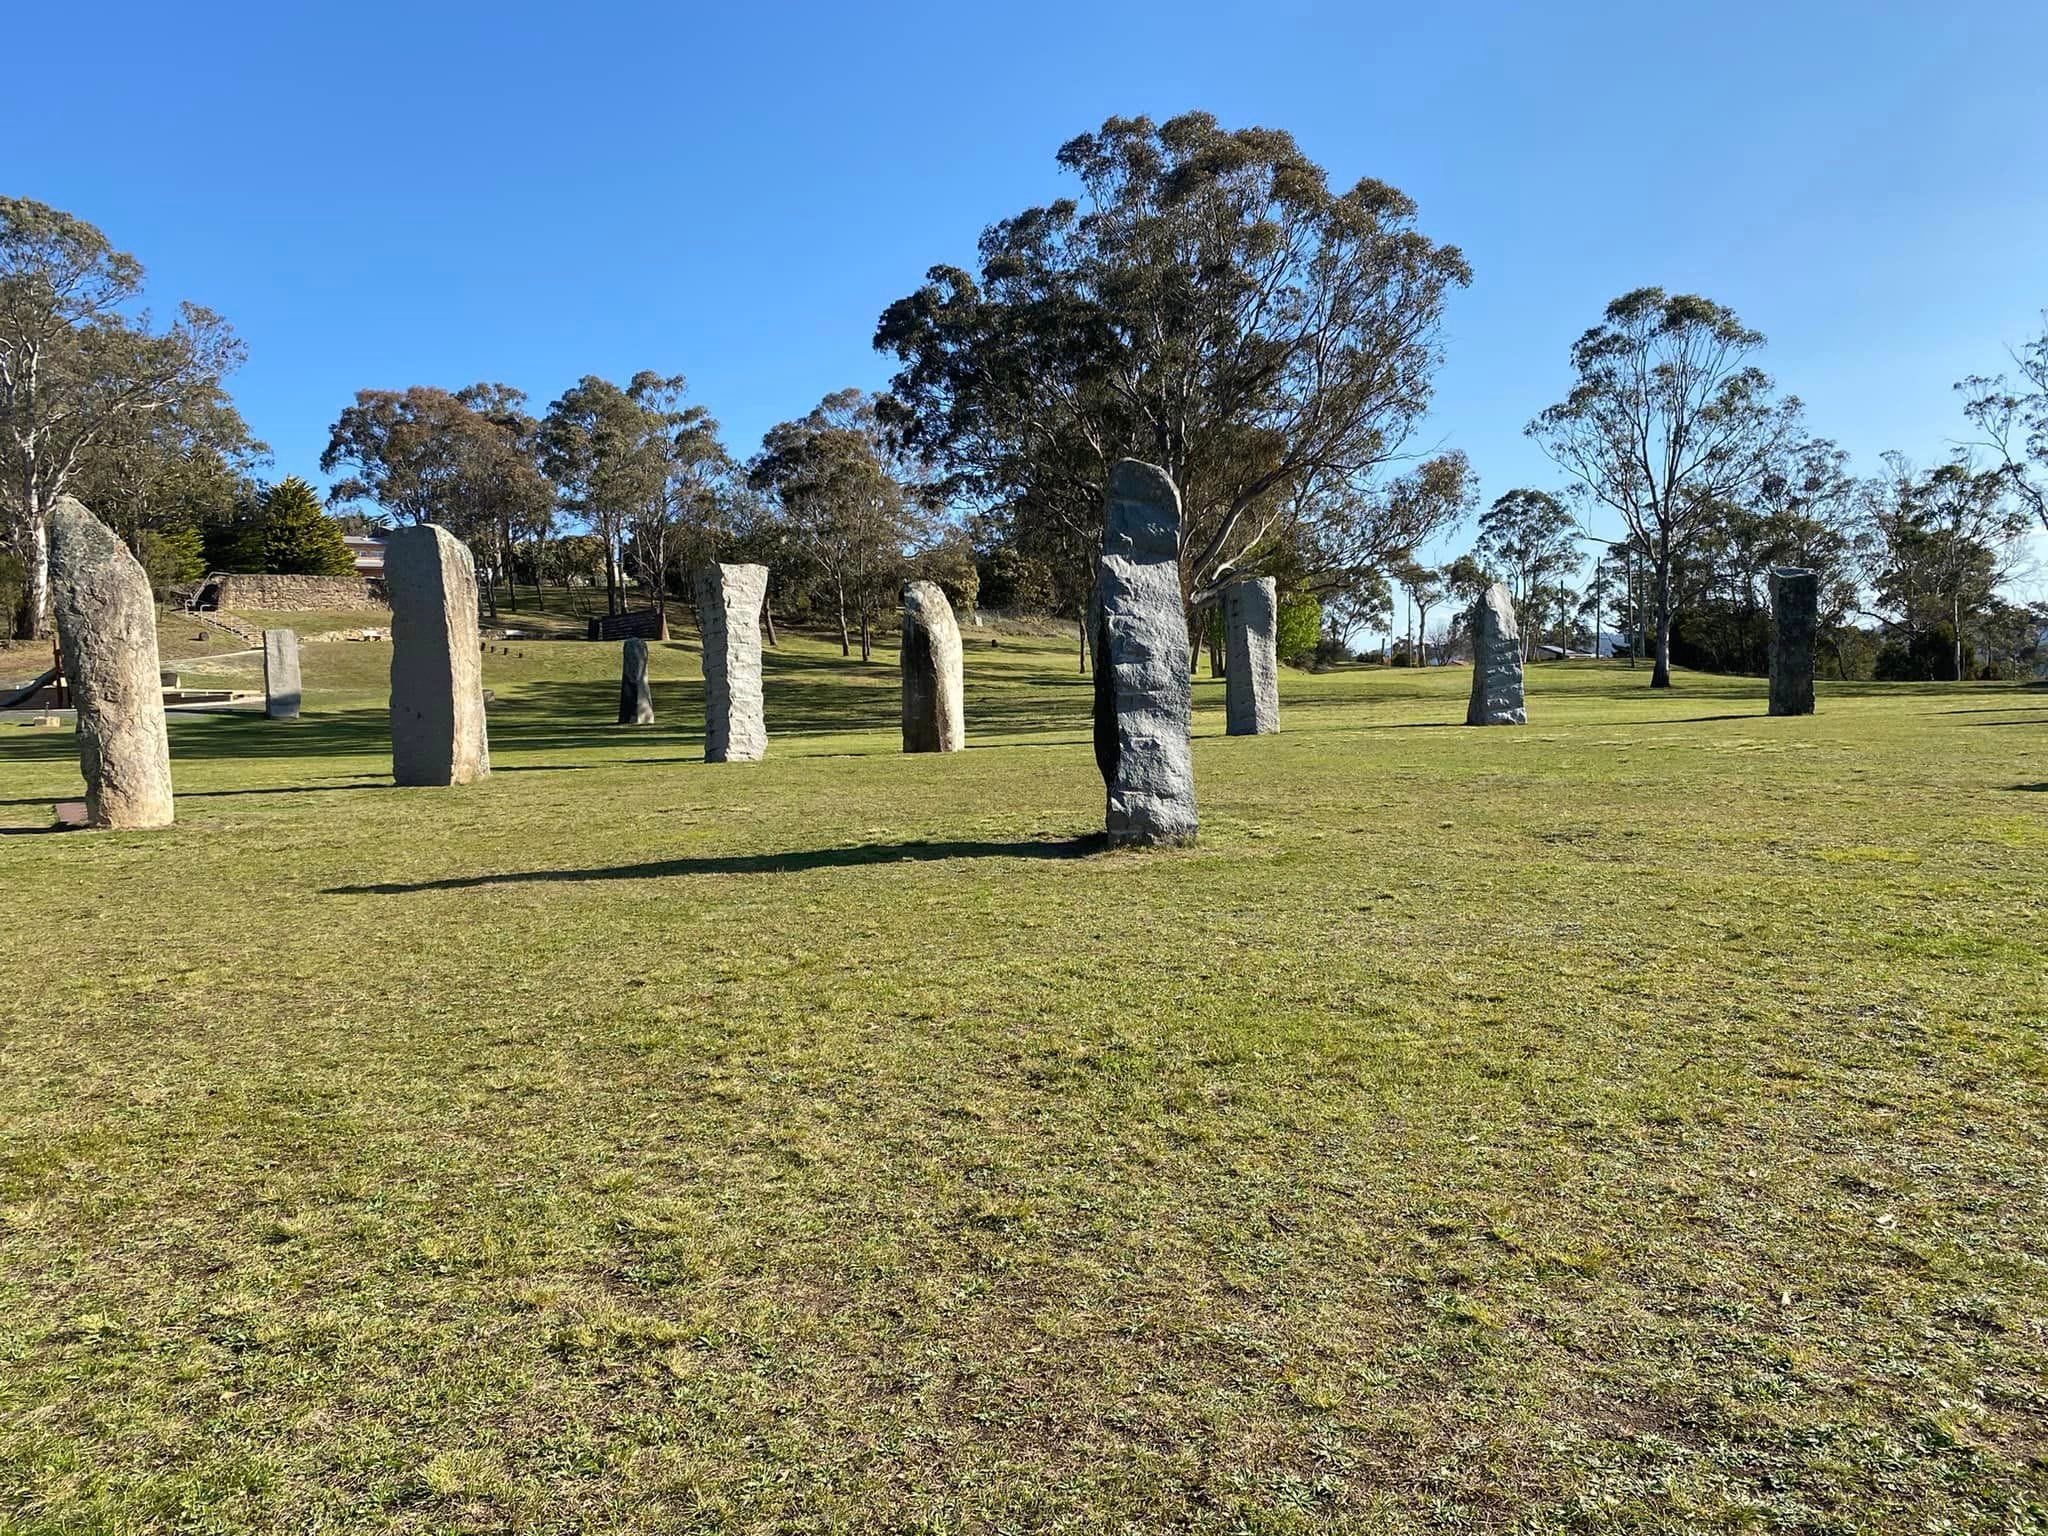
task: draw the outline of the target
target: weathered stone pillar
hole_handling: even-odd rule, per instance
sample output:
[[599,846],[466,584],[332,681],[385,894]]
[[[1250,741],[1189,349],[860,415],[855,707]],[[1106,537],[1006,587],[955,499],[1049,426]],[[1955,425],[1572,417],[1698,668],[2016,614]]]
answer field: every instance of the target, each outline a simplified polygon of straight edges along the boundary
[[1770,668],[1769,715],[1803,715],[1815,712],[1814,661],[1818,622],[1818,577],[1816,571],[1794,567],[1772,567],[1769,580],[1772,612],[1772,624],[1769,659]]
[[393,616],[390,704],[394,778],[399,785],[458,785],[487,777],[489,764],[477,616],[478,597],[472,557],[466,547],[442,527],[428,524],[400,528],[387,537],[383,575]]
[[648,648],[645,639],[635,637],[624,640],[618,719],[620,725],[642,725],[654,723],[655,719],[648,675]]
[[1471,609],[1470,626],[1473,651],[1473,679],[1467,719],[1467,725],[1518,725],[1526,723],[1521,643],[1510,591],[1504,584],[1494,583]]
[[274,720],[296,720],[301,712],[302,690],[298,639],[295,631],[288,628],[263,630],[264,675],[267,717]]
[[1245,577],[1233,580],[1223,588],[1222,599],[1226,644],[1225,670],[1227,734],[1234,735],[1270,734],[1279,731],[1279,706],[1277,690],[1277,593],[1274,579]]
[[1179,548],[1181,509],[1177,489],[1162,469],[1127,458],[1114,466],[1106,490],[1105,526],[1092,607],[1095,658],[1094,731],[1096,758],[1107,788],[1106,828],[1110,845],[1174,845],[1194,842],[1198,827],[1190,746],[1189,635],[1180,586]]
[[901,648],[903,750],[907,753],[958,751],[965,747],[961,638],[953,610],[941,587],[929,580],[906,583],[902,590]]
[[758,761],[765,755],[767,740],[763,708],[760,615],[767,587],[767,567],[756,564],[711,564],[697,570],[695,588],[706,695],[705,760],[711,763]]
[[174,808],[152,594],[146,574],[120,538],[73,498],[65,497],[52,509],[47,523],[50,590],[65,676],[75,702],[81,771],[86,785],[85,826],[115,829],[153,829],[173,824]]

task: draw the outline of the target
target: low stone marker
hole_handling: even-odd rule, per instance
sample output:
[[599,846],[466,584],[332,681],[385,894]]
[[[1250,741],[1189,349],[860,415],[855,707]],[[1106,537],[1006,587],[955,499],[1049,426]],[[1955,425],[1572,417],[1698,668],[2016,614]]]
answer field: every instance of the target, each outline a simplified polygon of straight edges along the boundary
[[1105,526],[1091,609],[1095,649],[1094,736],[1096,758],[1106,786],[1106,830],[1111,846],[1192,844],[1198,829],[1190,745],[1190,689],[1187,624],[1182,600],[1178,547],[1181,513],[1178,491],[1163,469],[1128,458],[1115,464],[1106,487]]
[[438,525],[426,524],[396,529],[386,541],[384,580],[393,613],[390,706],[394,780],[401,785],[459,785],[487,777],[489,761],[477,616],[477,589],[471,554],[459,540]]
[[267,717],[274,720],[295,720],[300,716],[302,693],[298,638],[294,630],[287,628],[265,629],[263,636],[264,673]]
[[48,526],[51,597],[68,687],[75,705],[81,769],[86,787],[84,825],[100,829],[153,829],[173,824],[174,808],[152,592],[146,574],[121,539],[75,500],[66,496],[51,510]]
[[1252,735],[1276,733],[1279,729],[1279,706],[1277,690],[1277,590],[1273,578],[1243,577],[1226,584],[1222,596],[1226,645],[1225,679],[1227,735]]
[[1769,659],[1770,666],[1769,715],[1809,715],[1815,711],[1814,660],[1818,623],[1818,576],[1814,570],[1792,567],[1772,567],[1769,579],[1772,619]]
[[906,583],[902,590],[901,649],[903,750],[908,753],[959,751],[965,747],[961,636],[953,610],[941,587],[929,580]]
[[765,755],[767,740],[763,707],[760,615],[766,592],[768,568],[757,564],[712,564],[699,568],[694,584],[701,639],[706,699],[705,760],[710,763],[758,761]]
[[648,675],[648,651],[646,639],[636,637],[624,640],[618,722],[622,725],[644,725],[654,723],[655,718]]
[[1471,610],[1470,625],[1473,653],[1473,679],[1466,724],[1470,725],[1520,725],[1526,723],[1523,665],[1516,617],[1509,589],[1502,583],[1493,583]]

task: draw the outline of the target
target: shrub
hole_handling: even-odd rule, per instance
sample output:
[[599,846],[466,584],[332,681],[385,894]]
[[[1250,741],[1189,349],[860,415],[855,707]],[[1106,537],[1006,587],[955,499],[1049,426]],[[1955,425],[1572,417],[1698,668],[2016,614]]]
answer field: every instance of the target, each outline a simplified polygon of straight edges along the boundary
[[1322,604],[1313,594],[1295,593],[1281,598],[1276,619],[1276,650],[1281,661],[1291,665],[1302,665],[1313,656],[1322,637]]

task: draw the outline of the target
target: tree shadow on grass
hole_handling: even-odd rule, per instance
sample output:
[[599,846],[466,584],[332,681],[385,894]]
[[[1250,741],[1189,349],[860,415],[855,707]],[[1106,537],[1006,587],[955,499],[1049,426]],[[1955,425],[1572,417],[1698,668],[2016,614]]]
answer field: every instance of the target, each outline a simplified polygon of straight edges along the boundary
[[678,858],[599,868],[538,870],[455,877],[407,883],[399,882],[325,888],[326,895],[388,895],[530,883],[580,883],[615,880],[659,879],[690,875],[795,873],[820,868],[843,868],[907,862],[934,862],[974,858],[1006,858],[1065,860],[1086,857],[1107,848],[1105,835],[1098,833],[1063,839],[1027,839],[1010,842],[982,841],[906,841],[765,854]]
[[2048,793],[2048,782],[2028,784],[2016,784],[2005,787],[2008,792],[2019,792]]

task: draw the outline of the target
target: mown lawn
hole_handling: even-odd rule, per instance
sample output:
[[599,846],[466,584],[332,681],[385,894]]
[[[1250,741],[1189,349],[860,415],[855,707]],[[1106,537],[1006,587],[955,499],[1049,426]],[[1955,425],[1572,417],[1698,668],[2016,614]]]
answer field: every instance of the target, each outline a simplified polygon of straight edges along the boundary
[[273,1531],[2042,1531],[2048,1513],[2048,692],[1995,687],[1825,687],[1816,718],[1765,719],[1761,683],[1688,676],[1663,696],[1623,669],[1536,668],[1527,730],[1463,730],[1464,673],[1288,675],[1282,737],[1226,739],[1218,683],[1197,684],[1201,846],[1176,854],[1103,854],[1083,680],[1059,642],[973,637],[967,752],[945,760],[899,754],[892,652],[869,668],[799,639],[770,660],[768,762],[707,768],[692,648],[655,647],[658,727],[614,728],[616,647],[544,641],[488,657],[494,778],[463,791],[389,787],[378,644],[308,643],[306,720],[175,719],[180,824],[170,833],[29,835],[78,784],[70,735],[0,727],[6,981],[0,988],[0,1527],[12,1532]]

